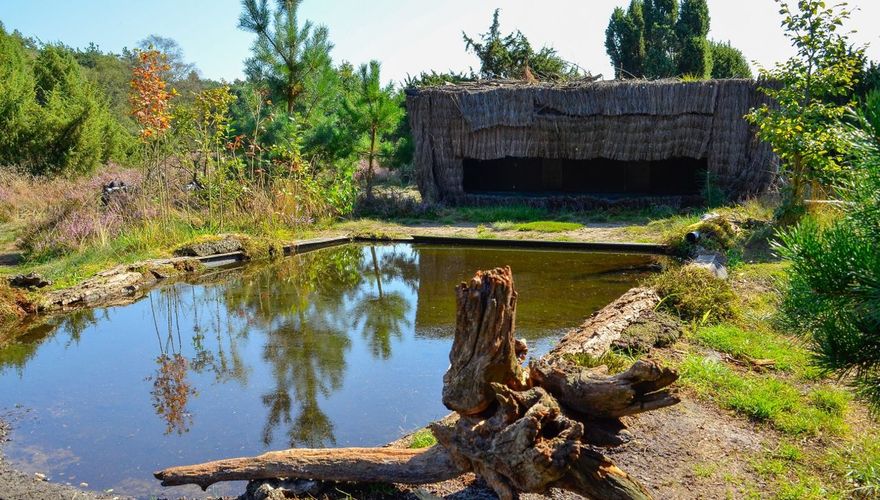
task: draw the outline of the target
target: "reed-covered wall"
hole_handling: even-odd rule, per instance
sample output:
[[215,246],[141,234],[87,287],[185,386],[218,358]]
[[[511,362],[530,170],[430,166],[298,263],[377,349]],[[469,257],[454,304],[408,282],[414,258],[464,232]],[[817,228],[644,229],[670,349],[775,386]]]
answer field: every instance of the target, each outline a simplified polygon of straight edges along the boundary
[[695,82],[668,81],[632,81],[588,82],[559,85],[550,84],[478,83],[441,86],[408,90],[407,101],[415,144],[415,159],[419,186],[424,198],[432,201],[484,202],[479,195],[467,195],[463,188],[463,159],[489,160],[510,157],[585,160],[601,158],[624,161],[651,161],[685,158],[706,159],[712,181],[732,197],[737,198],[765,190],[774,177],[777,159],[768,146],[756,140],[752,129],[743,117],[751,108],[766,102],[766,97],[752,80],[715,80]]

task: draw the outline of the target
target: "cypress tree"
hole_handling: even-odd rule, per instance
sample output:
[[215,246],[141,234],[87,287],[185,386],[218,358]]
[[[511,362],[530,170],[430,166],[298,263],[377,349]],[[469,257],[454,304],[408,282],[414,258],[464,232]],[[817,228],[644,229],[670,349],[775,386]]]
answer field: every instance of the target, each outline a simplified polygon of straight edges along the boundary
[[646,50],[644,69],[644,76],[651,78],[666,78],[677,74],[676,56],[678,44],[675,27],[678,16],[679,7],[678,0],[645,0],[644,5],[645,38]]
[[676,23],[675,30],[678,43],[677,65],[679,75],[690,75],[700,78],[707,78],[711,75],[712,65],[712,51],[707,38],[710,26],[708,6],[705,0],[682,0],[680,17]]
[[633,78],[642,77],[644,73],[645,47],[644,31],[643,0],[632,0],[627,11],[619,7],[615,9],[606,32],[606,49],[612,60],[616,78]]

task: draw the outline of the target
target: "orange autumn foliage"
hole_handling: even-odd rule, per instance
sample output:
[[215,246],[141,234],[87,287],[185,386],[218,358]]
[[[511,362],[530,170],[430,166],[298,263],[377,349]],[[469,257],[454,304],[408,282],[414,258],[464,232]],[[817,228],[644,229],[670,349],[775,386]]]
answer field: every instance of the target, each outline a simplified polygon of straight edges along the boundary
[[170,100],[176,93],[173,89],[169,90],[161,75],[170,69],[166,55],[156,50],[137,51],[137,63],[133,71],[130,100],[132,108],[132,115],[141,127],[139,135],[143,142],[158,138],[170,127],[171,115],[169,108]]

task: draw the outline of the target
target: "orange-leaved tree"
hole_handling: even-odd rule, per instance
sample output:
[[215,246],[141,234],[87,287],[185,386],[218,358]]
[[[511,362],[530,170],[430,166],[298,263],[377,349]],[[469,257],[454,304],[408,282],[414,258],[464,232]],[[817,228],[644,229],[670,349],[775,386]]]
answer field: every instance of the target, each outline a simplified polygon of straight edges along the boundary
[[170,100],[175,94],[173,89],[169,90],[167,84],[162,76],[170,69],[166,55],[156,50],[135,51],[136,61],[131,82],[130,102],[133,116],[140,127],[139,136],[144,146],[145,154],[146,178],[147,182],[158,180],[158,194],[165,202],[167,191],[165,184],[166,174],[159,168],[165,163],[160,161],[160,154],[162,141],[171,124]]

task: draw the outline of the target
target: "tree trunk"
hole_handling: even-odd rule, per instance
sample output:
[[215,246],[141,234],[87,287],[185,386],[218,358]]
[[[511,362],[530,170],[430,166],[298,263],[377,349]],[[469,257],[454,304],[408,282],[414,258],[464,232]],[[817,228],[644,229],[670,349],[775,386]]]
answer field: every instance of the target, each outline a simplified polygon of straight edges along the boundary
[[598,358],[607,352],[614,341],[620,338],[621,334],[634,322],[647,312],[652,310],[659,304],[660,300],[655,291],[645,288],[634,288],[589,318],[578,328],[568,333],[550,352],[543,360],[551,364],[564,360],[567,356],[575,354],[585,354]]
[[450,355],[450,366],[444,377],[443,402],[446,407],[463,415],[472,415],[485,411],[495,400],[495,392],[491,384],[498,383],[518,388],[525,387],[525,374],[516,355],[516,340],[513,334],[515,328],[516,294],[510,267],[480,271],[467,283],[460,284],[456,290],[457,315],[455,335]]
[[169,468],[153,474],[165,486],[176,486],[195,483],[204,489],[217,482],[245,480],[282,478],[299,478],[338,482],[388,482],[406,484],[425,484],[438,482],[454,478],[466,472],[455,463],[443,448],[435,446],[427,450],[419,450],[388,448],[295,449],[271,452],[255,457],[226,459],[202,464]]

